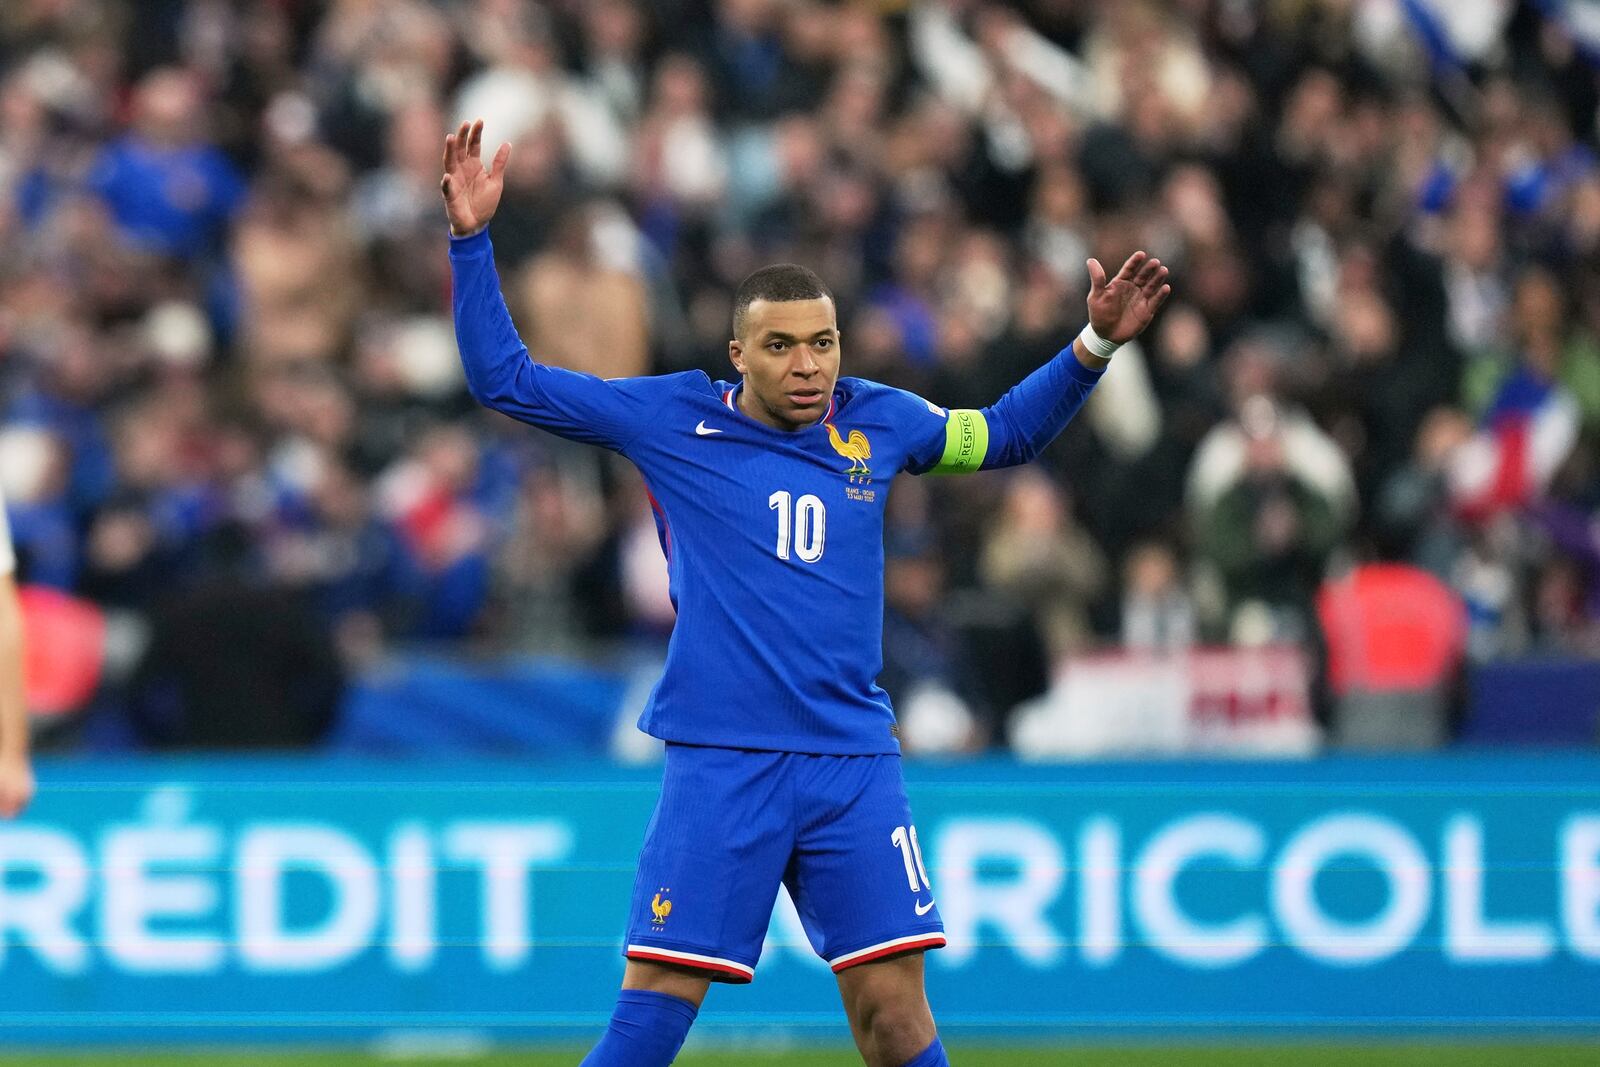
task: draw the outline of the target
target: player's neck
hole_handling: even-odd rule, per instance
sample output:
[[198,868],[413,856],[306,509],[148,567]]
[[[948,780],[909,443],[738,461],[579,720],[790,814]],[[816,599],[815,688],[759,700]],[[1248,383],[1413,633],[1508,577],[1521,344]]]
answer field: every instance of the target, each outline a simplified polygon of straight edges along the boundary
[[744,414],[754,420],[775,429],[785,432],[796,432],[806,429],[820,421],[821,417],[810,422],[797,424],[780,418],[771,412],[759,399],[749,387],[747,378],[738,390],[735,400],[738,409]]

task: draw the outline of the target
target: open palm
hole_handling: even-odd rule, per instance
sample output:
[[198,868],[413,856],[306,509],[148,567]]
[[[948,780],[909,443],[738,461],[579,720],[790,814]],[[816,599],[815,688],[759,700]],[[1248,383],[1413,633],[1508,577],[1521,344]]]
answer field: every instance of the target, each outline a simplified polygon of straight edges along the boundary
[[504,173],[511,150],[510,143],[502,144],[486,169],[481,157],[483,123],[481,119],[471,123],[463,122],[456,132],[446,137],[443,158],[444,174],[440,185],[452,234],[459,237],[472,234],[486,227],[496,211],[504,189]]
[[1086,261],[1092,283],[1087,302],[1090,323],[1097,335],[1119,344],[1138,336],[1148,325],[1171,292],[1171,286],[1165,283],[1169,271],[1159,261],[1138,250],[1125,262],[1115,276],[1108,280],[1105,271],[1097,259]]

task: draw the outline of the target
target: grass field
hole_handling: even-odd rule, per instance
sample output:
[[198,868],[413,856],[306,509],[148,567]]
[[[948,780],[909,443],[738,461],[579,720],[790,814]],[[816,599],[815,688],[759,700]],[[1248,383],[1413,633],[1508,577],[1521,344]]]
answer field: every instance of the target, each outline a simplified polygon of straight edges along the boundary
[[[1600,1062],[1600,1045],[1504,1043],[1470,1045],[1448,1044],[1350,1044],[1332,1045],[1234,1045],[1131,1047],[1080,1046],[1052,1049],[1003,1049],[951,1046],[952,1061],[960,1067],[1169,1067],[1371,1067],[1593,1067]],[[218,1051],[193,1053],[56,1053],[22,1056],[0,1054],[0,1067],[366,1067],[401,1064],[411,1067],[574,1067],[582,1052],[506,1052],[474,1057],[422,1058],[366,1055],[352,1052],[316,1052],[244,1053]],[[730,1052],[686,1054],[678,1060],[679,1067],[859,1067],[860,1060],[845,1051],[802,1051],[768,1054],[751,1051]]]

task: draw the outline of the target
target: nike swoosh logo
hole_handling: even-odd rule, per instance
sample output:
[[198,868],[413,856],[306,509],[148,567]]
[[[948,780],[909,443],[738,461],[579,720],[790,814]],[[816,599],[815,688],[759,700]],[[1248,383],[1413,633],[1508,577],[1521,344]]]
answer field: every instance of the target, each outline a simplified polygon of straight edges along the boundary
[[931,899],[924,905],[919,902],[915,905],[914,909],[918,917],[926,915],[934,906],[935,901]]
[[700,436],[705,436],[724,432],[719,429],[707,427],[703,419],[695,426],[695,433]]

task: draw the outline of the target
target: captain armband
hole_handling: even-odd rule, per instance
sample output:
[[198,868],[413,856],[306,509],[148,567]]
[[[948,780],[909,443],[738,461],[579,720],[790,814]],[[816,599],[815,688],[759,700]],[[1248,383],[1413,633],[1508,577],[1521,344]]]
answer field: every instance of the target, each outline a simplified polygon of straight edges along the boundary
[[984,413],[975,409],[951,409],[948,414],[945,449],[940,460],[929,472],[936,474],[966,473],[979,470],[986,456],[989,440],[989,429]]

